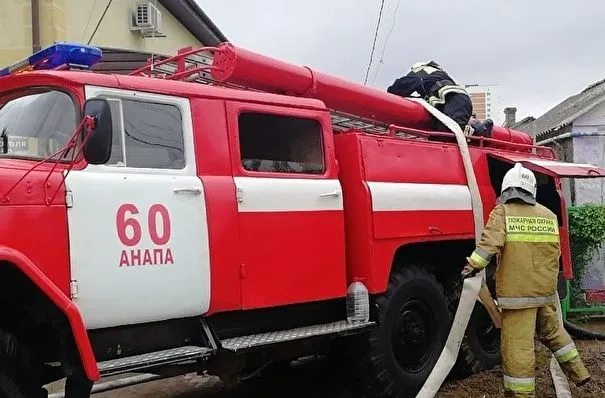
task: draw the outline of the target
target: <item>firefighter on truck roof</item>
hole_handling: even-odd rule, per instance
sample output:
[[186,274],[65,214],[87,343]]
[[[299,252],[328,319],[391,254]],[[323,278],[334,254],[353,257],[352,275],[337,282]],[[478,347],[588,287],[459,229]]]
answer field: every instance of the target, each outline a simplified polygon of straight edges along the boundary
[[536,178],[532,172],[518,163],[504,177],[500,196],[481,235],[480,241],[462,272],[463,277],[470,276],[487,266],[493,258],[497,258],[496,283],[497,302],[502,310],[502,328],[501,347],[505,394],[506,397],[535,397],[535,364],[534,337],[536,333],[539,340],[551,350],[568,378],[579,386],[589,381],[590,376],[582,361],[574,343],[560,322],[556,305],[556,293],[559,268],[560,244],[557,217],[553,212],[536,202]]
[[387,92],[403,97],[410,97],[415,91],[430,104],[455,121],[467,135],[473,135],[489,137],[493,126],[493,122],[490,118],[482,122],[476,119],[471,120],[472,110],[472,101],[464,88],[458,85],[454,81],[440,65],[434,61],[415,63],[407,75],[399,78],[388,88]]

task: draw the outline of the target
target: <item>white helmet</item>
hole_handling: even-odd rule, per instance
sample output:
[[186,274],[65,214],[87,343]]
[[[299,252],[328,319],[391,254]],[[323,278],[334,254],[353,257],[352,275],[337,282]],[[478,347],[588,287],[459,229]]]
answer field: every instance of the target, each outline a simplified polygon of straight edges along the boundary
[[434,61],[430,60],[431,61],[423,61],[414,63],[411,68],[412,71],[420,69],[427,67],[431,67],[440,70],[442,69],[440,65]]
[[524,190],[528,192],[535,200],[536,194],[536,179],[534,173],[530,170],[522,166],[521,163],[516,163],[513,168],[508,171],[504,176],[501,191],[501,193],[507,189],[513,187],[519,188]]

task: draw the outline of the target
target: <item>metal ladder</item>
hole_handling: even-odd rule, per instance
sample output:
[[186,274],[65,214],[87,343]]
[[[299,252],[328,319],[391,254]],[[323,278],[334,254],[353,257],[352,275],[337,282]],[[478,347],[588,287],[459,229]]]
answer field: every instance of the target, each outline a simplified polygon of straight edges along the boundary
[[[190,82],[251,91],[261,91],[232,84],[220,82],[213,79],[211,73],[213,61],[212,52],[218,49],[211,47],[204,47],[197,49],[186,47],[178,51],[177,55],[169,57],[155,56],[149,59],[145,67],[135,70],[129,75],[135,75]],[[331,115],[333,130],[338,132],[350,130],[356,130],[374,134],[387,134],[391,132],[388,125],[377,121],[364,119],[357,116],[331,110]],[[396,136],[403,136],[403,132],[397,132]],[[412,134],[408,134],[410,138],[419,136]]]

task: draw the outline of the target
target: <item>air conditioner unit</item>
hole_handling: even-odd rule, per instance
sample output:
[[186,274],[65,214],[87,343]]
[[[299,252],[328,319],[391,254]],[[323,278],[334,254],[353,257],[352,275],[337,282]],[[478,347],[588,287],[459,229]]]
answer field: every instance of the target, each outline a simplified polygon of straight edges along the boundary
[[136,7],[132,14],[131,31],[138,31],[144,37],[166,37],[162,32],[161,25],[161,11],[150,1],[136,3]]

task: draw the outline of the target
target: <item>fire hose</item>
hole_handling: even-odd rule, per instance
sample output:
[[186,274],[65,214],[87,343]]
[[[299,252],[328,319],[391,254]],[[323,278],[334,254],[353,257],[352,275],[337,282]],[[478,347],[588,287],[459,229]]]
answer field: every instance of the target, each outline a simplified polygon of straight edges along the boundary
[[[486,288],[482,289],[485,283],[485,269],[475,275],[464,280],[459,303],[449,335],[439,358],[416,398],[434,398],[456,361],[462,340],[466,331],[469,320],[477,300],[481,301],[496,324],[498,323],[498,316],[492,313],[489,309],[495,305],[491,296],[486,299]],[[459,125],[447,116],[421,99],[409,99],[419,103],[430,113],[454,133],[461,155],[471,197],[471,202],[474,220],[476,242],[480,239],[483,226],[483,207],[467,143],[467,139]],[[571,394],[567,379],[553,353],[550,365],[550,370],[557,398],[571,398]],[[556,300],[560,324],[564,324],[558,293]],[[482,291],[483,301],[479,300],[480,291]]]
[[567,320],[564,320],[564,326],[567,331],[571,335],[575,338],[583,340],[596,340],[605,341],[605,333],[601,333],[585,329],[578,326]]

